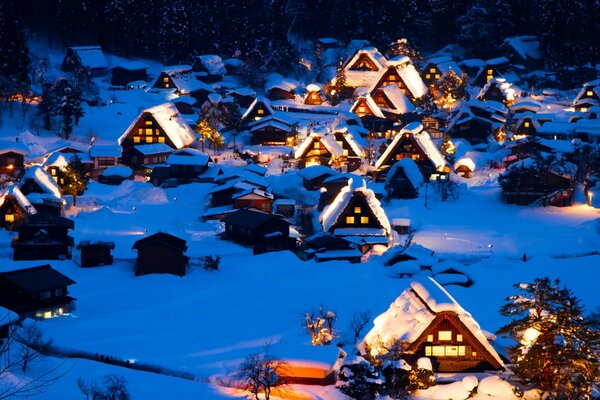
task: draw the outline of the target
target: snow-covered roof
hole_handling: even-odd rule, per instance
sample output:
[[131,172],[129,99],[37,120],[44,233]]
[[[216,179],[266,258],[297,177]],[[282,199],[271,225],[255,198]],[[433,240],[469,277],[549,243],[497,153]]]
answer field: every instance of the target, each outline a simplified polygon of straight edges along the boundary
[[575,122],[575,132],[580,133],[586,133],[593,136],[600,136],[600,120],[596,119],[581,119]]
[[25,144],[20,141],[12,140],[0,140],[0,154],[10,152],[12,152],[26,156],[25,155],[29,154],[29,150]]
[[404,173],[415,189],[421,186],[424,182],[424,178],[421,172],[415,162],[410,158],[403,158],[392,165],[392,166],[388,172],[385,183],[389,184],[396,172],[399,168],[403,169]]
[[[364,86],[368,87],[374,84],[385,70],[387,66],[387,61],[383,55],[374,47],[369,47],[358,50],[345,65],[346,84],[351,87],[362,87]],[[365,55],[371,59],[377,67],[377,71],[364,71],[352,70],[350,69],[362,55]]]
[[49,173],[40,165],[34,165],[27,169],[19,183],[19,188],[23,187],[26,182],[31,179],[37,182],[42,190],[47,194],[49,194],[57,198],[61,198],[60,189],[58,185]]
[[375,168],[380,168],[388,158],[397,145],[402,138],[404,134],[408,134],[412,136],[417,144],[435,166],[438,171],[446,165],[446,161],[431,139],[430,135],[425,131],[422,124],[418,122],[413,122],[407,125],[396,134],[393,141],[389,144],[384,153],[380,156],[375,165]]
[[208,74],[213,75],[220,75],[228,73],[221,57],[217,55],[201,55],[196,57],[199,61],[207,70]]
[[529,111],[535,113],[543,108],[542,104],[536,101],[529,99],[524,99],[520,101],[518,100],[513,104],[509,107],[511,111],[516,112],[514,113],[525,111]]
[[415,342],[424,331],[428,328],[435,318],[437,313],[444,312],[453,312],[494,359],[499,365],[503,365],[502,359],[488,341],[485,334],[470,313],[463,309],[453,297],[438,283],[431,277],[410,281],[410,287],[404,290],[400,295],[390,306],[387,311],[375,318],[373,327],[366,335],[358,347],[364,350],[367,344],[373,356],[387,352],[382,345],[394,340],[402,340],[411,343]]
[[291,126],[285,123],[281,122],[276,119],[265,117],[258,121],[258,123],[251,128],[250,131],[253,132],[263,129],[266,127],[273,127],[279,130],[286,132],[291,132],[292,129]]
[[475,171],[476,166],[475,163],[472,158],[468,157],[465,157],[461,158],[455,162],[453,167],[455,171],[459,168],[463,166],[467,168],[471,171]]
[[242,191],[233,195],[232,194],[232,199],[236,199],[250,195],[255,195],[263,198],[270,199],[274,199],[274,195],[265,191],[255,188],[249,188],[247,189]]
[[210,160],[209,156],[195,149],[181,149],[170,154],[167,159],[167,163],[171,165],[202,165],[206,166]]
[[57,151],[48,155],[48,156],[42,165],[47,168],[51,166],[63,168],[67,166],[75,157],[79,157],[82,163],[92,163],[92,161],[87,153],[62,153]]
[[[326,206],[320,214],[319,219],[323,227],[323,231],[329,231],[336,223],[338,219],[349,204],[355,193],[362,193],[364,196],[370,208],[382,227],[386,235],[390,234],[391,228],[388,218],[379,201],[372,190],[368,188],[364,179],[359,179],[349,178],[347,186],[342,189],[330,205]],[[352,228],[357,230],[357,234],[360,234],[360,231],[368,228]]]
[[281,76],[273,76],[270,80],[266,82],[264,87],[265,91],[269,91],[276,88],[289,92],[293,92],[299,85],[297,81]]
[[577,104],[582,98],[583,96],[590,97],[586,95],[588,91],[592,91],[595,95],[596,96],[600,98],[600,80],[596,80],[589,82],[585,83],[574,99],[573,104]]
[[302,169],[297,172],[297,175],[304,179],[308,179],[309,180],[314,179],[320,176],[327,175],[332,176],[340,173],[326,166],[322,165],[313,165]]
[[9,186],[0,197],[0,206],[2,206],[6,200],[7,196],[12,196],[27,213],[31,215],[37,213],[37,211],[26,196],[22,193],[18,186]]
[[91,157],[121,157],[122,153],[122,147],[119,145],[92,145],[90,148],[89,153]]
[[519,36],[517,37],[511,37],[506,39],[501,46],[509,46],[524,60],[530,60],[528,59],[539,60],[542,56],[540,50],[540,43],[536,36]]
[[179,66],[167,67],[161,72],[170,77],[177,90],[183,94],[188,94],[201,89],[205,90],[209,92],[213,92],[212,88],[199,80],[195,77],[192,71],[192,67],[189,65],[177,65]]
[[551,135],[558,134],[569,134],[573,133],[574,129],[575,129],[576,125],[575,123],[567,122],[545,122],[536,133],[542,135],[547,134]]
[[272,115],[274,111],[270,104],[269,100],[262,96],[257,96],[254,100],[250,105],[244,114],[241,119],[243,120],[246,119],[249,114],[253,111],[255,107],[257,107],[258,103],[262,103],[265,107],[268,112]]
[[132,176],[133,172],[131,168],[124,166],[113,166],[106,169],[102,172],[102,175],[106,177],[110,176],[114,176],[126,178]]
[[0,327],[16,322],[19,318],[17,314],[14,312],[1,306],[0,307]]
[[195,141],[196,135],[189,125],[184,121],[176,107],[176,106],[171,103],[165,103],[144,110],[132,123],[118,140],[118,143],[121,144],[131,130],[137,123],[144,113],[148,113],[152,115],[156,121],[161,127],[177,149],[191,145]]
[[506,57],[502,56],[503,57],[500,57],[489,59],[485,62],[487,64],[485,65],[493,66],[507,64],[511,63],[510,62]]
[[[397,114],[405,114],[414,111],[415,108],[413,104],[397,85],[393,84],[390,84],[383,87],[382,90],[385,95],[390,101],[395,109],[389,111]],[[388,111],[386,107],[384,110]]]
[[107,68],[108,64],[106,59],[100,46],[81,46],[77,47],[69,47],[78,57],[82,66],[88,68],[92,69],[103,68]]
[[397,71],[400,76],[413,96],[415,98],[419,98],[425,95],[428,91],[427,87],[423,81],[420,75],[412,63],[408,63],[402,65],[397,68]]
[[376,117],[384,119],[385,116],[380,108],[369,93],[362,96],[358,97],[354,104],[353,104],[350,111],[356,113],[359,106],[364,100],[371,111]]
[[487,92],[491,87],[495,87],[499,89],[503,96],[507,101],[513,101],[522,95],[523,91],[522,89],[508,82],[503,78],[493,78],[486,83],[480,91],[476,98],[481,99]]
[[151,155],[156,154],[169,153],[173,152],[173,148],[164,143],[154,143],[152,144],[145,144],[133,146],[139,152],[144,155]]
[[351,148],[352,150],[357,156],[362,157],[364,156],[364,152],[361,146],[357,142],[354,137],[351,130],[349,130],[347,125],[339,127],[335,130],[342,134],[345,140]]
[[329,153],[331,154],[333,158],[340,158],[343,154],[343,149],[340,145],[335,139],[335,136],[327,129],[313,131],[298,147],[295,152],[295,158],[299,158],[303,155],[315,139],[321,142]]

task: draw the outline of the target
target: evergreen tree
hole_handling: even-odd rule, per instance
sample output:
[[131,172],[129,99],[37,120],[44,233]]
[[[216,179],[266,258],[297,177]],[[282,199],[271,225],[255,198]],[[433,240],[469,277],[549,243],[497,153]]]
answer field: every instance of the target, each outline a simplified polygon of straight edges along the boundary
[[347,86],[343,60],[340,60],[336,69],[336,75],[333,80],[333,84],[330,86],[327,94],[329,102],[333,105],[336,105],[340,103],[340,101],[344,99],[347,92]]
[[55,85],[53,89],[55,93],[56,104],[54,109],[54,113],[62,118],[62,133],[66,140],[70,138],[74,125],[77,125],[81,116],[83,116],[83,110],[81,106],[81,100],[80,95],[71,85],[67,80],[61,78]]
[[499,330],[498,334],[509,334],[518,344],[512,348],[512,369],[518,377],[548,393],[551,399],[591,399],[592,385],[597,382],[600,376],[597,364],[599,360],[600,344],[600,332],[591,325],[586,324],[579,301],[567,288],[561,288],[558,280],[553,282],[547,277],[535,279],[533,283],[524,283],[513,285],[520,293],[507,298],[508,303],[501,308],[500,313],[505,316],[516,318]]
[[443,107],[452,105],[458,101],[467,100],[468,96],[467,85],[468,77],[464,71],[460,77],[452,69],[442,77],[442,78],[434,82],[431,86],[431,90],[434,94],[439,105]]
[[0,94],[4,99],[16,94],[28,95],[30,80],[30,65],[31,63],[27,41],[27,34],[23,23],[14,12],[14,5],[12,0],[4,0],[0,2],[0,76],[4,78],[0,82]]
[[82,161],[78,155],[74,155],[66,166],[65,173],[65,184],[62,186],[63,192],[73,196],[73,205],[76,206],[77,196],[83,193],[87,188],[87,184],[90,178]]
[[[391,58],[401,56],[408,56],[413,63],[421,62],[425,61],[424,57],[421,54],[419,49],[415,46],[410,46],[407,39],[403,38],[390,43],[387,51],[387,55]],[[414,64],[417,69],[419,64]]]

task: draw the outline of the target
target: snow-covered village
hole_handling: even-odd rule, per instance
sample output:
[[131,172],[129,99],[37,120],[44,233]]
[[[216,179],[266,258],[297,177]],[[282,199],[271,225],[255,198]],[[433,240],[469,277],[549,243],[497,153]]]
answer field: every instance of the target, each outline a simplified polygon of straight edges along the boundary
[[600,3],[588,0],[542,0],[520,3],[501,0],[201,0],[1,0],[0,9],[0,399],[63,400],[215,400],[236,399],[273,400],[600,400]]

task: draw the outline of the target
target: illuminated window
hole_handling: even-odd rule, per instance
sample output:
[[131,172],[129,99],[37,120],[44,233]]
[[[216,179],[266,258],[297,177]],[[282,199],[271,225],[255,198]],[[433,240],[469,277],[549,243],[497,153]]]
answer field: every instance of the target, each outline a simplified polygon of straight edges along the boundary
[[169,82],[169,78],[167,77],[163,77],[163,83],[168,83]]
[[369,217],[365,216],[361,216],[361,224],[368,224],[369,222]]
[[163,137],[159,137],[158,140],[159,143],[165,143],[165,138]]
[[354,213],[359,214],[361,213],[361,207],[354,207]]
[[524,122],[524,127],[529,128],[530,127],[530,123],[528,122]]
[[145,141],[147,142],[145,143],[151,143],[153,142],[153,138],[151,137],[146,137]]
[[153,133],[153,129],[149,128],[145,129],[145,134],[148,135],[152,135]]
[[593,96],[593,92],[592,90],[588,90],[586,93],[587,96]]
[[165,88],[169,88],[171,86],[168,84],[169,83],[165,84]]
[[457,334],[456,339],[457,342],[462,342],[463,340],[463,335],[461,334]]
[[56,175],[56,169],[52,168],[51,171],[51,175],[54,176]]
[[143,130],[144,132],[143,128],[138,128],[138,134],[141,134],[139,135],[143,134]]
[[396,80],[396,76],[394,75],[389,75],[388,80],[390,81],[394,81]]
[[452,331],[439,331],[438,334],[438,340],[443,341],[448,341],[452,340]]
[[427,336],[427,342],[433,342],[434,338],[434,335],[431,334]]
[[360,113],[364,113],[366,112],[366,108],[364,106],[360,106],[359,108],[358,106],[358,112]]
[[316,149],[320,149],[321,147],[321,143],[318,141],[317,141],[313,143],[313,148]]
[[425,356],[444,357],[450,357],[465,356],[466,352],[466,346],[425,346]]
[[62,178],[61,177],[60,182],[61,185],[64,184],[64,179]]
[[44,319],[51,318],[52,316],[52,312],[49,310],[44,312],[43,317]]
[[439,79],[440,78],[440,74],[435,74],[435,79]]
[[258,109],[257,112],[258,115],[262,115],[264,114],[264,110],[262,109]]
[[311,95],[311,97],[313,100],[317,100],[319,97],[317,93],[313,92]]
[[140,143],[141,139],[141,138],[137,136],[133,138],[134,143]]
[[474,351],[471,353],[472,357],[476,357],[477,356],[477,352],[475,351]]
[[430,68],[430,73],[435,73],[436,71],[436,69],[434,68]]
[[152,125],[152,121],[150,120],[146,120],[145,123],[146,126],[150,126]]
[[14,215],[12,214],[6,214],[5,217],[5,222],[14,222]]
[[349,153],[347,149],[343,149],[343,156],[348,156]]
[[430,357],[431,355],[431,346],[426,346],[425,349],[425,356]]
[[425,77],[426,79],[430,79],[431,75],[430,74],[426,74]]
[[458,346],[446,346],[445,349],[445,356],[458,356]]
[[431,356],[444,356],[445,354],[445,350],[444,346],[432,346]]
[[349,224],[353,224],[355,223],[355,219],[354,216],[347,216],[346,219],[346,223]]
[[492,69],[488,69],[487,72],[488,75],[493,75],[493,70]]
[[583,112],[587,112],[588,110],[588,108],[586,107],[582,107],[581,110]]

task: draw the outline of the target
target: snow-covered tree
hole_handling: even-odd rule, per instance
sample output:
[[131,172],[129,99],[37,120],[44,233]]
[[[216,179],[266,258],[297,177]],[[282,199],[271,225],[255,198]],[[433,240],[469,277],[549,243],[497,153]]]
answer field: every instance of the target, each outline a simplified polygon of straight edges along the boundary
[[344,100],[345,95],[347,92],[347,85],[345,72],[343,62],[343,60],[340,60],[336,68],[336,74],[332,82],[327,91],[328,101],[333,105],[339,104],[341,100]]
[[517,343],[511,350],[512,354],[511,359],[514,373],[525,382],[543,390],[549,394],[550,398],[559,399],[591,399],[592,385],[598,382],[600,376],[598,368],[600,349],[600,331],[592,325],[586,323],[579,300],[567,288],[561,287],[559,281],[552,281],[548,277],[535,279],[533,283],[522,283],[514,285],[519,294],[508,297],[507,302],[499,311],[503,315],[514,319],[497,332],[510,335]]
[[80,157],[76,155],[74,155],[66,166],[65,171],[64,183],[62,187],[63,192],[73,196],[73,205],[76,206],[76,202],[77,196],[83,193],[86,189],[90,178]]
[[78,125],[79,120],[83,115],[83,110],[81,106],[81,100],[80,93],[75,90],[67,80],[62,79],[57,82],[52,90],[55,92],[54,98],[56,102],[53,109],[54,114],[62,118],[62,133],[66,139],[69,139],[73,130],[74,125]]
[[449,72],[445,74],[442,78],[432,83],[431,87],[436,99],[436,101],[440,107],[445,108],[454,105],[457,101],[469,99],[468,98],[467,84],[468,78],[467,74],[463,72],[460,77],[455,71],[450,70]]
[[[421,55],[420,51],[416,46],[408,44],[408,40],[406,38],[402,38],[394,41],[395,42],[390,43],[388,48],[387,53],[390,58],[400,56],[406,56],[410,58],[414,63],[425,61],[424,57]],[[415,64],[415,67],[419,69],[418,64]]]

